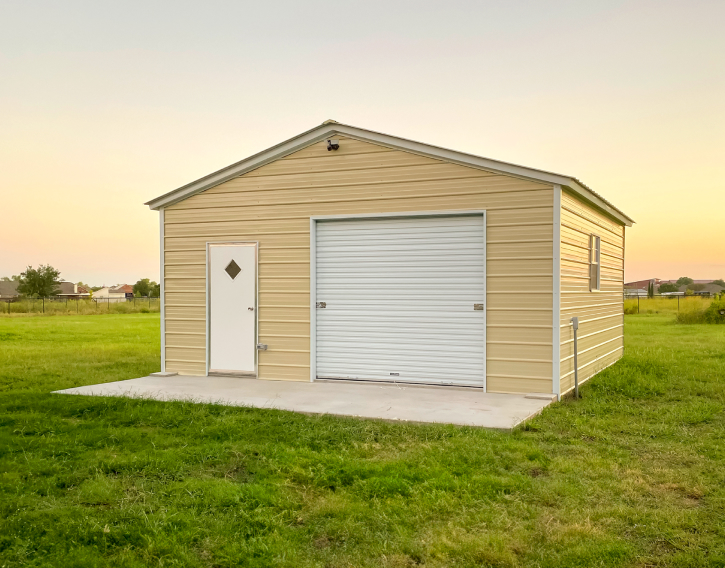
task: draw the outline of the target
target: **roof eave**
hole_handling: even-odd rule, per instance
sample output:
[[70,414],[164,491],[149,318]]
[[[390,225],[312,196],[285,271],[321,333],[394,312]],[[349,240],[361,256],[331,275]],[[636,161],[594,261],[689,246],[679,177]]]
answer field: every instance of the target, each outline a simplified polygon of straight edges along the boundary
[[337,123],[337,132],[353,137],[377,143],[389,147],[469,167],[474,167],[526,179],[567,187],[629,227],[634,223],[632,219],[573,177],[474,155],[388,135]]
[[569,189],[619,221],[629,228],[636,222],[633,219],[626,215],[576,179],[570,178],[568,183],[558,184]]
[[145,203],[153,210],[158,210],[183,200],[190,196],[215,186],[295,152],[309,145],[322,140],[337,132],[333,124],[323,124],[256,154],[199,179]]
[[183,200],[193,195],[232,179],[336,134],[340,134],[365,141],[408,152],[469,167],[473,167],[522,178],[561,186],[569,189],[627,226],[632,226],[633,220],[579,181],[572,177],[464,153],[334,122],[329,120],[321,125],[245,159],[165,194],[146,203],[152,210],[159,210]]

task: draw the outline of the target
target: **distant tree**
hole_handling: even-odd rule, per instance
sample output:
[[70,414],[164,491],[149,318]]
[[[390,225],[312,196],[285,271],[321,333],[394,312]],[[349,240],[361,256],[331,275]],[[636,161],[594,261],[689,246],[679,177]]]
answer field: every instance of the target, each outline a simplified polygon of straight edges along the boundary
[[680,277],[676,282],[677,286],[688,285],[693,283],[693,279],[692,279],[688,277]]
[[672,283],[664,283],[660,285],[658,289],[660,294],[665,293],[674,292],[678,292],[679,288],[676,284]]
[[0,277],[0,281],[10,282],[15,281],[19,281],[21,277],[20,275],[14,275],[10,277],[5,276],[1,278]]
[[134,284],[133,288],[133,292],[135,296],[144,296],[142,297],[148,296],[150,288],[150,280],[147,278],[141,279]]
[[94,292],[99,290],[103,288],[102,286],[94,286],[89,289],[93,292]]
[[648,286],[647,294],[648,298],[653,298],[654,296],[654,282],[651,280],[650,279]]
[[38,270],[28,266],[25,271],[21,273],[17,289],[18,293],[28,296],[37,296],[44,297],[54,295],[60,291],[58,286],[60,273],[61,272],[49,265],[39,265]]
[[721,279],[716,279],[718,280],[714,280],[711,284],[714,284],[725,288],[725,280]]
[[153,281],[147,278],[138,281],[134,284],[133,289],[134,296],[151,297],[159,297],[160,285]]

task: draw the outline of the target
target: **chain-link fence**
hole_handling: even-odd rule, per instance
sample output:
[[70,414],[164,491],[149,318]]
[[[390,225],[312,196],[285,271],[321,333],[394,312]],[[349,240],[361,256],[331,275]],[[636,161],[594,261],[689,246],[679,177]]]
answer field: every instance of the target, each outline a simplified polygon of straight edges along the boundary
[[634,297],[630,295],[624,294],[624,314],[653,313],[676,313],[686,311],[698,311],[706,309],[711,303],[716,296],[706,295],[656,295],[652,298],[643,295]]
[[40,298],[20,297],[0,300],[0,314],[28,314],[32,313],[51,314],[77,314],[82,315],[100,313],[137,313],[160,312],[160,298],[86,298],[76,299],[56,297]]

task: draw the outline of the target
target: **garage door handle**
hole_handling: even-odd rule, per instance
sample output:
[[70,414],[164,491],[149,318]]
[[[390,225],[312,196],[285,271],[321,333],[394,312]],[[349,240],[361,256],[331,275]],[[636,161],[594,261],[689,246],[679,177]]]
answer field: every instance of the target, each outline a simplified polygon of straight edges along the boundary
[[317,302],[316,305],[317,308],[326,308],[326,302]]
[[480,303],[482,304],[474,304],[474,311],[482,311],[484,308],[484,304]]

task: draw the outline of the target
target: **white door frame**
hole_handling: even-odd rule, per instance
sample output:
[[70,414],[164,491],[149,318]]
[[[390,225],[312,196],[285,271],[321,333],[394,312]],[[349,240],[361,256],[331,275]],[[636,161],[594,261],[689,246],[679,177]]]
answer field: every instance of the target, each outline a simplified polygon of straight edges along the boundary
[[318,221],[335,220],[345,220],[387,218],[424,217],[453,216],[471,216],[482,215],[483,219],[483,235],[482,233],[484,257],[483,261],[484,271],[483,296],[484,301],[483,320],[484,325],[483,334],[483,391],[487,393],[487,348],[486,344],[487,330],[487,309],[488,305],[487,298],[487,242],[486,231],[487,219],[486,210],[449,210],[445,211],[427,211],[357,214],[310,216],[310,382],[314,382],[316,378],[316,301],[316,227]]
[[225,245],[255,245],[255,286],[254,309],[255,314],[254,321],[255,328],[254,333],[254,373],[257,378],[259,377],[258,368],[258,352],[257,345],[259,341],[258,335],[259,323],[258,299],[259,291],[259,279],[258,275],[259,253],[259,241],[207,241],[205,244],[205,252],[206,256],[205,265],[205,280],[206,284],[205,289],[206,345],[205,370],[205,375],[209,376],[210,365],[211,313],[211,292],[210,269],[211,258],[210,257],[210,246]]

